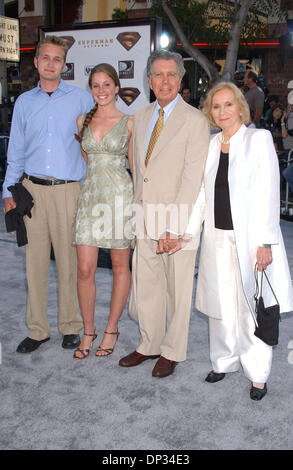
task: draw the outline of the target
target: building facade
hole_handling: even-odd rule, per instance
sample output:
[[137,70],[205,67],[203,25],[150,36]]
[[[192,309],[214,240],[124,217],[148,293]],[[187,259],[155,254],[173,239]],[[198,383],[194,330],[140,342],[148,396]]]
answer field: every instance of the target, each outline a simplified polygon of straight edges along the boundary
[[[36,84],[37,74],[34,68],[33,59],[36,44],[38,40],[38,26],[45,25],[72,24],[78,22],[89,22],[111,20],[114,9],[127,10],[129,19],[150,16],[151,0],[23,0],[13,1],[5,0],[5,11],[7,15],[19,17],[20,25],[20,37],[21,55],[20,68],[21,82],[15,78],[20,74],[15,73],[10,88],[14,90],[23,91],[30,89]],[[261,37],[239,49],[238,71],[244,70],[246,66],[255,67],[257,72],[261,72],[265,79],[264,84],[268,87],[271,94],[277,94],[284,102],[286,94],[288,81],[292,79],[293,61],[293,38],[290,42],[290,22],[293,18],[293,0],[280,0],[280,9],[288,12],[288,21],[279,22],[278,18],[271,17],[267,18],[261,31]],[[226,45],[217,46],[217,50],[210,44],[204,45],[204,41],[200,41],[200,45],[196,45],[212,59],[217,56],[219,67],[224,65]],[[174,49],[182,52],[182,47],[175,43]],[[200,77],[196,74],[195,79],[199,81]],[[193,89],[197,86],[193,84]]]
[[127,0],[84,0],[82,7],[82,22],[100,21],[111,20],[114,9],[118,9],[125,10],[127,7]]
[[127,6],[127,0],[25,0],[20,0],[12,2],[8,0],[5,3],[6,15],[9,16],[9,14],[19,18],[20,26],[20,47],[21,57],[20,64],[13,64],[14,69],[19,68],[21,79],[10,84],[10,94],[16,94],[30,89],[35,86],[38,79],[38,75],[33,64],[33,59],[36,45],[39,39],[39,26],[60,25],[66,25],[83,22],[89,22],[111,20],[113,12],[115,8],[125,10]]

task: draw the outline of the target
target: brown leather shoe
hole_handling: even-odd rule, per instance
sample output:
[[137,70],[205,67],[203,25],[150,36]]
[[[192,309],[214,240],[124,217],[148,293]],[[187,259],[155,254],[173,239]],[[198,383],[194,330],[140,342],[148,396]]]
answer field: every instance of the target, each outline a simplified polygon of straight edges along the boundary
[[143,355],[136,351],[133,352],[127,356],[126,356],[119,361],[119,365],[123,367],[132,367],[138,365],[144,361],[150,359],[154,359],[159,357],[159,355]]
[[177,365],[177,362],[170,360],[166,359],[162,355],[157,362],[153,370],[152,375],[155,377],[165,377],[173,373],[176,365]]

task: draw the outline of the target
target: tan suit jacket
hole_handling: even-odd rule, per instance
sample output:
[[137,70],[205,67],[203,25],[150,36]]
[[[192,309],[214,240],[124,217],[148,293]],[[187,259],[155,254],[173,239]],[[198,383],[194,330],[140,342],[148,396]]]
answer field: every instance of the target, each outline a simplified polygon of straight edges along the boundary
[[[166,253],[160,255],[156,254],[158,238],[168,229],[178,233],[184,233],[189,217],[189,212],[198,195],[201,185],[209,141],[209,127],[207,121],[201,112],[187,104],[179,97],[175,107],[166,121],[150,158],[147,168],[145,166],[146,140],[150,121],[156,105],[152,103],[136,113],[134,121],[134,160],[133,164],[134,190],[134,200],[143,210],[142,225],[136,228],[137,242],[133,263],[133,281],[130,312],[133,317],[138,320],[141,334],[141,341],[137,351],[145,355],[153,355],[160,354],[166,358],[177,362],[185,360],[186,356],[189,319],[191,303],[196,250],[182,250],[170,256]],[[160,203],[163,210],[171,203],[170,217],[159,219],[152,209]],[[171,217],[177,212],[178,217]]]
[[[155,108],[155,102],[137,111],[135,115],[133,136],[134,142],[134,161],[133,168],[134,190],[134,202],[143,206],[145,227],[149,237],[157,240],[166,227],[182,235],[187,225],[192,205],[195,201],[200,189],[209,142],[209,127],[207,121],[202,112],[187,104],[180,96],[175,107],[168,118],[151,155],[147,168],[145,166],[146,140],[150,121]],[[174,217],[169,216],[166,221],[166,225],[158,223],[158,219],[153,216],[153,205],[163,204],[165,209],[170,204],[175,204],[170,212]]]

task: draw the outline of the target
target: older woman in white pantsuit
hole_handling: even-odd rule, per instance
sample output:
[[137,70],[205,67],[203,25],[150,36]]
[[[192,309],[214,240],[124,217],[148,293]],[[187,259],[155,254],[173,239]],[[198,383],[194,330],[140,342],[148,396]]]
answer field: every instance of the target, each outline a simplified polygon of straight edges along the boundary
[[[265,269],[280,304],[281,313],[293,310],[293,292],[286,254],[279,225],[279,166],[271,135],[268,131],[248,128],[244,125],[249,122],[249,110],[243,95],[234,84],[220,81],[208,94],[204,111],[213,126],[223,131],[213,137],[210,143],[204,178],[204,184],[196,203],[185,235],[176,242],[166,242],[165,249],[171,254],[181,248],[195,233],[199,225],[199,218],[204,219],[196,298],[196,308],[209,316],[210,346],[210,356],[213,368],[206,378],[206,382],[215,383],[224,378],[226,373],[237,371],[241,363],[245,375],[252,383],[249,396],[254,400],[261,400],[267,391],[266,383],[270,374],[272,359],[272,348],[255,336],[254,299],[255,289],[254,268],[256,263],[259,272]],[[271,305],[277,303],[264,282],[263,293],[265,305]]]

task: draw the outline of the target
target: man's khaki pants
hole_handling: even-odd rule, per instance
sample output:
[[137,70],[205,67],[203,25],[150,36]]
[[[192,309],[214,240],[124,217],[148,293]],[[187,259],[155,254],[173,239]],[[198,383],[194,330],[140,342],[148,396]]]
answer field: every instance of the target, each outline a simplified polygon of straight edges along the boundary
[[83,326],[82,320],[79,311],[77,292],[77,262],[76,249],[73,245],[73,226],[80,187],[78,182],[49,186],[35,184],[25,178],[22,185],[29,191],[33,198],[32,218],[24,217],[27,232],[28,242],[26,246],[26,270],[28,289],[27,316],[27,323],[29,330],[29,337],[36,340],[41,340],[50,336],[50,327],[47,320],[48,283],[48,275],[50,260],[51,243],[52,243],[58,272],[58,328],[61,334],[77,334]]
[[170,360],[180,362],[186,359],[187,344],[193,286],[196,249],[181,250],[169,256],[168,253],[156,254],[158,243],[146,237],[137,241],[136,252],[137,261],[136,268],[136,301],[137,315],[141,336],[141,341],[137,351],[145,355],[161,355]]

